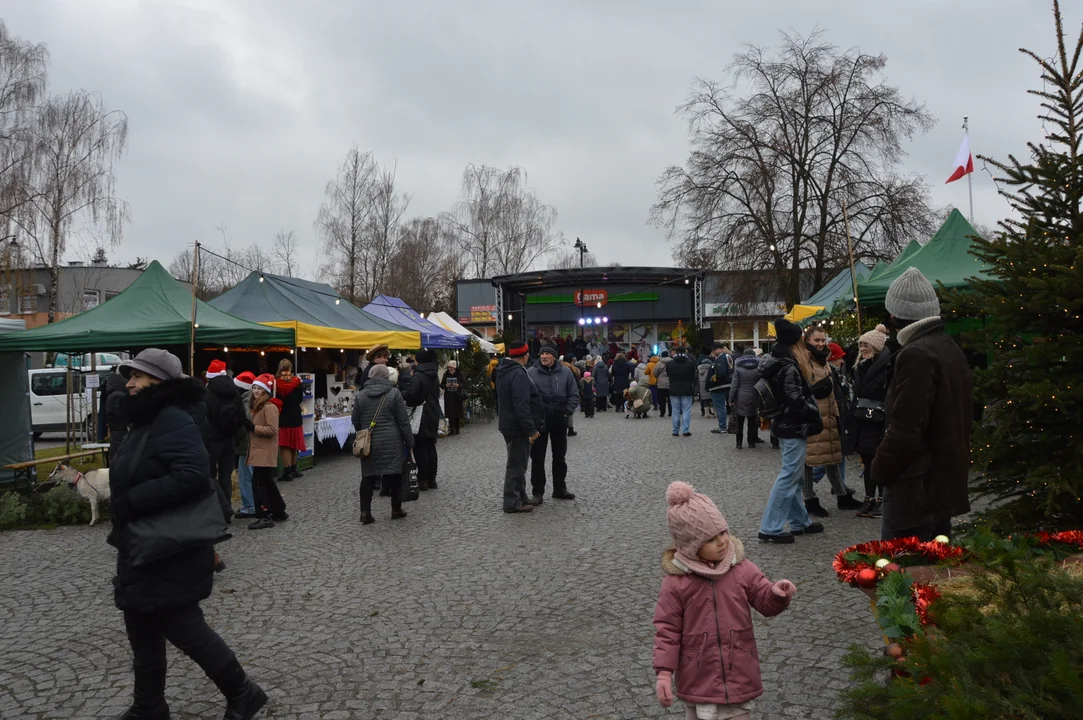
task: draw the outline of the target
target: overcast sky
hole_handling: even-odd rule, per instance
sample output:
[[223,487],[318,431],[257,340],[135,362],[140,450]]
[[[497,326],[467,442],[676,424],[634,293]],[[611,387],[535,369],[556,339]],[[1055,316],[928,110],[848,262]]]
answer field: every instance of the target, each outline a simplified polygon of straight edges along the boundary
[[[572,240],[579,235],[602,263],[668,265],[672,249],[661,230],[646,224],[658,177],[667,165],[683,163],[689,148],[685,122],[673,113],[697,76],[719,80],[742,44],[776,44],[780,28],[807,33],[819,26],[835,44],[888,55],[887,80],[924,103],[939,122],[933,130],[911,142],[905,168],[926,176],[937,204],[967,205],[966,182],[944,186],[962,135],[962,115],[970,115],[973,152],[1003,157],[1039,137],[1035,100],[1024,93],[1038,83],[1036,65],[1016,51],[1024,46],[1048,55],[1054,51],[1050,0],[895,0],[891,2],[808,0],[657,2],[644,0],[380,2],[353,0],[4,0],[2,16],[13,34],[50,47],[50,87],[57,94],[77,87],[102,92],[109,107],[128,113],[130,146],[118,169],[118,192],[131,206],[132,219],[114,261],[146,257],[166,262],[196,239],[216,248],[223,223],[237,247],[259,240],[269,246],[277,229],[294,230],[303,239],[305,274],[311,274],[317,246],[312,227],[328,181],[353,143],[397,168],[401,187],[413,194],[410,215],[433,215],[452,207],[458,196],[461,172],[468,163],[524,167],[539,199],[558,208],[558,226]],[[979,164],[974,180],[976,221],[991,225],[1008,210]],[[1066,0],[1067,26],[1073,39],[1083,17],[1083,3]]]

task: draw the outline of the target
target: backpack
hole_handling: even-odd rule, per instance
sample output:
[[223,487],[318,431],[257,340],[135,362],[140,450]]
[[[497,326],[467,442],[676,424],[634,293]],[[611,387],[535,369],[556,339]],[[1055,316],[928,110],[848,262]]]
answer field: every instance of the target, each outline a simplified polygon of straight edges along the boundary
[[712,368],[708,380],[708,389],[721,387],[732,383],[732,368],[729,354],[723,354],[712,363]]
[[754,389],[757,399],[757,406],[759,415],[764,418],[770,419],[778,416],[782,410],[782,406],[778,396],[771,382],[761,377],[755,384]]

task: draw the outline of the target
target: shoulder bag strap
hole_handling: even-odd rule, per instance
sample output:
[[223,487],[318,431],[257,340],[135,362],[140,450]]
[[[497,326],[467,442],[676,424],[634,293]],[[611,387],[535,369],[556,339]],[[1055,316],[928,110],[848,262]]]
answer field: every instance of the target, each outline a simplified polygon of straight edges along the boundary
[[370,430],[376,426],[376,422],[381,412],[388,393],[385,393],[381,398],[376,411],[370,423]]

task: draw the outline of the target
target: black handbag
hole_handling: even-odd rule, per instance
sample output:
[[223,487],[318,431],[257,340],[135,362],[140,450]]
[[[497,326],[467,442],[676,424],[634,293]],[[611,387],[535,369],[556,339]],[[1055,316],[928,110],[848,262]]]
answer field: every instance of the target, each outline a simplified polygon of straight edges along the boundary
[[400,484],[401,500],[405,502],[418,500],[420,493],[419,480],[417,464],[412,459],[403,462],[402,479]]
[[[128,557],[133,567],[143,566],[195,547],[222,542],[232,537],[224,520],[216,492],[208,475],[207,494],[202,497],[157,513],[135,519],[127,523],[125,530]],[[140,440],[135,455],[137,467],[142,458],[147,437],[152,433],[153,425]]]
[[859,419],[871,421],[877,423],[882,423],[886,417],[885,406],[884,402],[865,398],[860,398],[857,403],[856,414]]

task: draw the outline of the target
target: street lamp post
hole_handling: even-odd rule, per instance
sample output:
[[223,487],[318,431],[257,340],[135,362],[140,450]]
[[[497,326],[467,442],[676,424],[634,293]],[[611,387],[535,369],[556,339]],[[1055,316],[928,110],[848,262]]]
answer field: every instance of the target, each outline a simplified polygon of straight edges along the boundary
[[[578,236],[574,248],[579,251],[580,269],[582,270],[584,266],[584,256],[587,251],[587,247]],[[580,291],[579,304],[581,312],[580,323],[581,330],[579,331],[583,334],[582,328],[584,324],[584,304],[583,289],[581,285]]]

